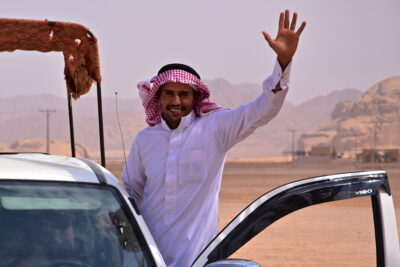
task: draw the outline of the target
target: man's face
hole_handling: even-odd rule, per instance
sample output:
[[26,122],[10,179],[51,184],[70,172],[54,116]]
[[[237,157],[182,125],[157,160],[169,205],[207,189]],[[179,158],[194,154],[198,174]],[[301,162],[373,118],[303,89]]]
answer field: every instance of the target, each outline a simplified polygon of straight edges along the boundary
[[192,88],[188,85],[183,83],[173,82],[169,82],[160,87],[160,101],[162,109],[162,115],[164,119],[168,125],[171,129],[176,129],[179,125],[181,118],[187,115],[192,111],[194,102],[194,93]]

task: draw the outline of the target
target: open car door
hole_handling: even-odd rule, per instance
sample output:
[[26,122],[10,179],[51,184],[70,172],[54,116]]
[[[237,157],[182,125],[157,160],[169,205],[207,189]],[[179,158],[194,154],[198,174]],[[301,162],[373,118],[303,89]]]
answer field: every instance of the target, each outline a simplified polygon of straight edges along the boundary
[[371,197],[374,220],[377,262],[377,267],[400,266],[400,252],[395,212],[387,175],[386,171],[368,171],[362,172],[339,174],[310,178],[290,183],[277,188],[265,194],[253,202],[225,227],[199,256],[192,266],[203,266],[221,260],[226,259],[251,239],[270,225],[281,218],[300,209],[317,204],[339,200],[361,197]]

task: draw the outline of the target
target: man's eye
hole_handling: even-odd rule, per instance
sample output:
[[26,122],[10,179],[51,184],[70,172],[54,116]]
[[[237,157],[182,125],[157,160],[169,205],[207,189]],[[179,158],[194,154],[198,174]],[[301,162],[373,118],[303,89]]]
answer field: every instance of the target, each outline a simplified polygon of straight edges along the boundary
[[189,96],[189,93],[187,92],[184,92],[180,93],[181,98],[182,97],[186,97]]

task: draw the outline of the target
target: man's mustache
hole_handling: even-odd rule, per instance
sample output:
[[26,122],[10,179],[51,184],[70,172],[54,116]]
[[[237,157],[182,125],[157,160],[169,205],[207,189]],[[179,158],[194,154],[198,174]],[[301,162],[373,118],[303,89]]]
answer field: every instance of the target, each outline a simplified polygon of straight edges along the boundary
[[168,104],[167,109],[172,109],[172,108],[184,110],[188,109],[184,106],[180,105],[169,105]]

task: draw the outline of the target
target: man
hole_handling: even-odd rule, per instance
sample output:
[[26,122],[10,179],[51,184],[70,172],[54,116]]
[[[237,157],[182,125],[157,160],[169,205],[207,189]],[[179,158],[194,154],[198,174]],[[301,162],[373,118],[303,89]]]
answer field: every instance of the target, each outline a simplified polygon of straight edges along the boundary
[[262,33],[272,49],[276,52],[278,60],[273,72],[263,83],[263,92],[258,98],[247,104],[232,110],[225,110],[208,100],[209,91],[206,85],[201,82],[200,77],[191,67],[180,64],[172,64],[164,66],[155,77],[138,85],[140,95],[143,101],[149,127],[139,132],[134,141],[123,174],[123,178],[127,191],[135,200],[168,266],[189,267],[197,256],[218,232],[218,204],[222,173],[227,151],[236,144],[252,133],[256,128],[266,124],[279,112],[288,89],[291,60],[295,53],[301,32],[306,28],[304,21],[296,32],[297,13],[293,15],[291,23],[289,11],[280,14],[278,35],[276,39],[272,39],[267,32]]

